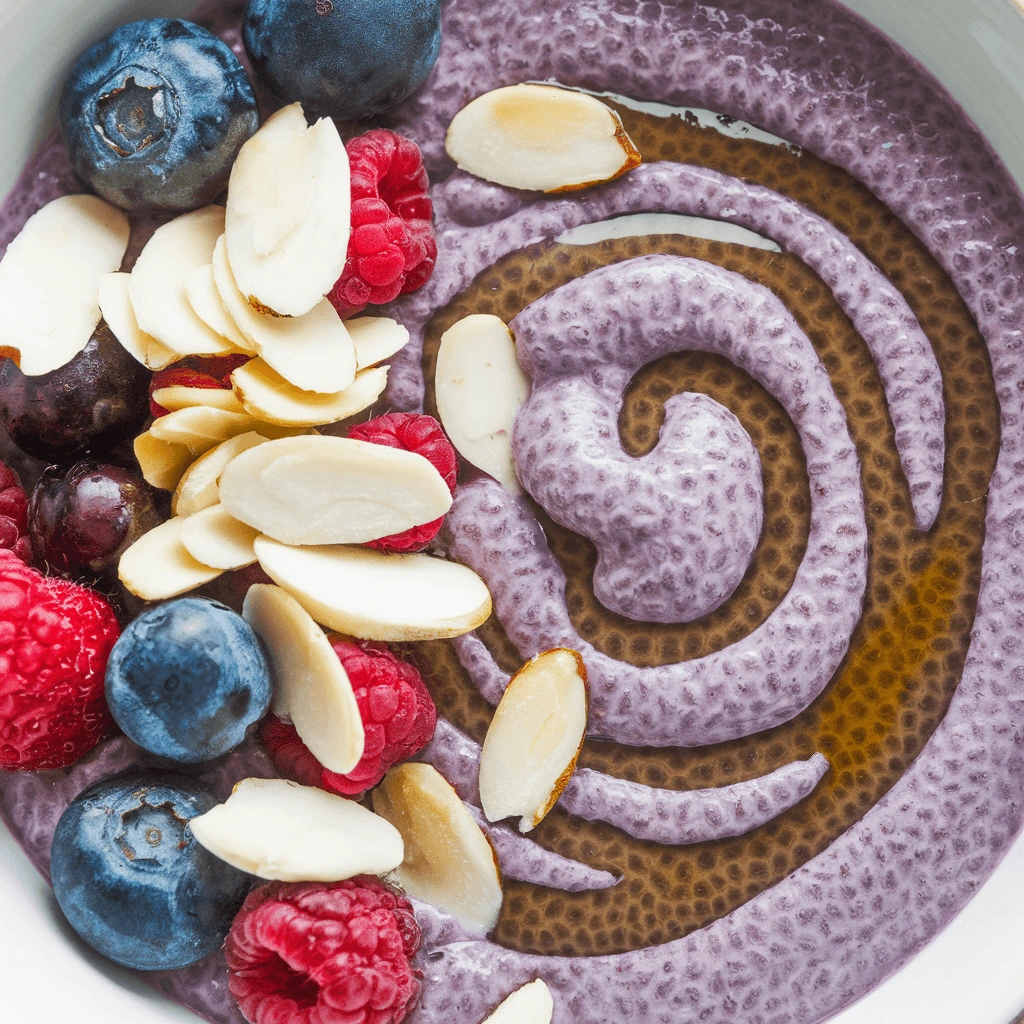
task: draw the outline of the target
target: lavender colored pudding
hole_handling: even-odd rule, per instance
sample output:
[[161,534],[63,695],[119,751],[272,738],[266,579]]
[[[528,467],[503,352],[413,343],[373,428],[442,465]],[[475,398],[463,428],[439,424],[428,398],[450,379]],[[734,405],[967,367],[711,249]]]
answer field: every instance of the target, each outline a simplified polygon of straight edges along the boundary
[[[417,1024],[479,1024],[512,989],[541,976],[554,993],[556,1024],[601,1024],[740,1020],[754,1024],[815,1024],[875,987],[948,924],[993,871],[1021,827],[1024,718],[1024,563],[1021,522],[1024,505],[1024,253],[1024,199],[968,117],[932,78],[882,35],[830,0],[723,0],[713,8],[683,1],[585,0],[569,5],[448,0],[440,58],[427,84],[398,111],[393,123],[422,146],[434,183],[439,252],[436,272],[426,286],[390,305],[413,339],[394,361],[388,398],[395,408],[419,409],[425,392],[422,349],[430,320],[501,257],[572,227],[632,212],[675,212],[728,221],[767,236],[818,274],[867,345],[882,382],[917,527],[928,531],[953,497],[942,489],[948,450],[942,376],[927,336],[901,293],[840,229],[779,192],[704,168],[670,163],[644,164],[615,183],[565,198],[514,193],[454,171],[444,152],[445,128],[464,103],[491,88],[535,79],[710,110],[751,122],[850,172],[912,229],[955,284],[985,339],[1001,407],[1000,455],[989,485],[980,589],[968,657],[946,715],[908,771],[856,825],[783,881],[680,940],[603,957],[547,957],[523,953],[466,933],[437,912],[422,908],[424,989],[412,1019]],[[516,468],[530,497],[550,518],[592,539],[603,556],[594,591],[608,609],[648,622],[697,618],[728,598],[742,576],[761,531],[763,497],[756,449],[726,411],[697,396],[671,405],[659,442],[639,467],[620,451],[615,426],[625,386],[651,360],[686,349],[713,352],[741,366],[782,404],[799,433],[811,487],[811,532],[797,578],[763,626],[714,655],[644,669],[600,652],[578,635],[565,601],[565,581],[532,504],[480,476],[461,484],[444,538],[449,553],[486,577],[505,632],[523,657],[557,644],[582,651],[592,683],[591,735],[633,745],[698,746],[770,729],[790,719],[828,685],[860,620],[867,581],[868,517],[846,411],[804,331],[771,291],[699,260],[655,255],[597,270],[530,303],[513,323],[520,359],[533,384],[515,425]],[[818,754],[747,784],[734,805],[715,789],[674,795],[582,770],[561,805],[661,843],[718,839],[742,816],[765,821],[812,790],[827,768]],[[116,740],[67,773],[0,778],[0,812],[39,868],[62,807],[91,780],[137,762],[138,750]],[[37,154],[0,212],[1,247],[46,200],[77,189],[60,144],[49,142]],[[240,1019],[225,989],[223,961],[214,959],[159,979],[162,990],[217,1023]],[[478,802],[475,743],[444,720],[423,758],[436,765],[470,805]],[[510,871],[542,873],[550,886],[594,888],[615,883],[603,867],[543,857],[501,835]],[[496,702],[507,679],[478,637],[458,645],[459,658],[486,699]],[[725,435],[719,473],[696,471],[702,545],[685,535],[686,474]],[[204,5],[203,16],[236,47],[242,3]],[[221,767],[222,783],[254,769],[250,753]]]

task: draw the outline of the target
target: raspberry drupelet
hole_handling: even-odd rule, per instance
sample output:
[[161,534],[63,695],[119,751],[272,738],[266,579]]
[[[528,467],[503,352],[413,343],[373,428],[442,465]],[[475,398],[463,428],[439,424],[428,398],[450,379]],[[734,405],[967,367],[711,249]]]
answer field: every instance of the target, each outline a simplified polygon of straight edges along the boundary
[[417,754],[432,738],[436,721],[436,709],[419,672],[413,665],[395,656],[384,644],[333,637],[331,643],[350,680],[364,726],[365,746],[363,757],[352,771],[343,775],[326,770],[302,742],[293,726],[271,715],[264,720],[260,735],[279,775],[305,785],[312,785],[346,796],[356,796],[375,786],[392,766]]
[[26,564],[33,562],[33,552],[28,532],[28,499],[16,472],[0,462],[0,549],[12,550]]
[[336,883],[268,883],[251,892],[235,919],[225,944],[229,987],[245,1017],[253,1024],[396,1024],[405,1019],[417,998],[420,983],[410,964],[422,939],[410,903],[372,876],[362,876]]
[[417,144],[387,129],[374,129],[349,141],[346,145],[350,163],[352,199],[351,216],[352,227],[346,265],[329,298],[342,318],[359,313],[369,304],[382,304],[421,287],[433,272],[438,250],[432,223],[432,204],[428,192],[429,182]]
[[[414,452],[423,456],[437,469],[454,496],[456,487],[457,461],[455,450],[438,421],[431,416],[413,413],[391,413],[357,425],[350,429],[347,437]],[[369,542],[366,546],[389,553],[409,553],[423,550],[435,537],[443,524],[442,517],[433,521],[390,536]]]
[[116,616],[107,602],[94,591],[59,578],[49,578],[24,564],[11,550],[0,550],[0,770],[42,771],[66,767],[82,757],[114,729],[104,694],[104,675],[109,654],[120,632]]

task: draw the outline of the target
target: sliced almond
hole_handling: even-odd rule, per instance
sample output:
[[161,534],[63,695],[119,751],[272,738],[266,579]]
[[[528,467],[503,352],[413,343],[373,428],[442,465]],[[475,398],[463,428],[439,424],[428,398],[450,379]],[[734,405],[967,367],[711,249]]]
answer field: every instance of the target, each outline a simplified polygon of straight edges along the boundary
[[449,638],[475,629],[488,618],[491,608],[491,599],[483,580],[467,567],[422,554],[391,555],[364,548],[346,546],[294,547],[260,536],[255,545],[261,567],[322,625],[361,638],[388,641],[410,641]]
[[435,369],[435,398],[439,416],[449,438],[464,458],[496,479],[512,494],[522,493],[515,470],[512,448],[512,431],[516,413],[529,392],[529,380],[517,362],[513,334],[500,318],[487,314],[474,314],[461,319],[442,335]]
[[166,600],[196,588],[215,579],[222,571],[199,563],[187,550],[181,540],[181,531],[185,520],[179,517],[171,519],[143,535],[121,555],[118,570],[119,579],[132,594],[146,601]]
[[475,98],[454,117],[447,132],[446,151],[459,167],[483,179],[513,188],[551,192],[577,190],[614,179],[640,164],[640,153],[625,131],[617,113],[592,95],[553,86],[523,84],[496,89]]
[[205,406],[197,406],[181,409],[155,419],[150,428],[150,433],[158,439],[185,445],[196,455],[200,455],[222,442],[240,434],[260,429],[260,423],[248,415]]
[[204,509],[185,519],[181,528],[181,541],[186,550],[200,563],[223,571],[236,570],[257,562],[254,547],[257,532],[232,517],[221,505],[217,504]]
[[356,369],[355,350],[347,329],[330,302],[324,299],[302,316],[276,317],[257,312],[245,300],[238,288],[228,261],[225,241],[217,242],[213,260],[216,284],[227,311],[250,344],[274,370],[296,387],[304,390],[332,394],[347,388],[354,380]]
[[326,436],[304,436],[273,441],[242,453],[225,468],[220,481],[220,500],[233,515],[274,539],[291,545],[358,544],[399,533],[443,517],[451,506],[452,494],[437,469],[424,457],[416,453],[352,439]]
[[382,362],[401,350],[409,341],[409,331],[392,318],[382,317],[360,317],[345,321],[348,330],[355,348],[357,370],[362,370]]
[[151,395],[157,404],[170,411],[201,406],[245,414],[245,410],[232,391],[226,389],[190,387],[177,385],[158,389]]
[[405,857],[396,873],[399,882],[409,895],[438,907],[464,924],[488,932],[496,925],[503,900],[501,878],[494,849],[450,784],[431,765],[409,762],[391,769],[371,796],[375,811],[395,826],[404,840]]
[[310,426],[334,423],[363,411],[376,401],[386,386],[389,366],[375,367],[357,373],[353,383],[336,395],[320,394],[296,388],[275,371],[261,357],[250,361],[232,373],[232,382],[235,394],[245,411],[259,419],[281,425]]
[[236,785],[227,801],[190,820],[189,826],[199,843],[216,856],[239,869],[269,880],[333,882],[364,874],[385,874],[401,864],[404,852],[402,837],[390,823],[352,800],[319,789],[280,779],[246,778]]
[[10,356],[26,376],[46,374],[66,364],[86,346],[100,320],[98,289],[102,276],[118,270],[129,242],[129,223],[125,213],[92,195],[71,195],[53,200],[29,218],[0,261],[0,355]]
[[481,1024],[551,1024],[554,1006],[550,990],[543,980],[537,979],[512,992]]
[[580,653],[562,647],[537,654],[512,677],[492,718],[481,752],[479,779],[481,807],[491,822],[518,815],[520,832],[526,833],[536,826],[552,808],[573,774],[588,724],[586,672]]
[[140,328],[168,348],[182,355],[217,355],[236,351],[231,342],[208,327],[194,312],[186,294],[184,283],[186,276],[195,269],[211,263],[215,244],[223,230],[224,212],[223,207],[209,206],[176,218],[158,228],[142,250],[131,273],[129,295]]
[[211,263],[191,270],[184,278],[184,288],[190,305],[198,317],[214,332],[227,339],[237,348],[243,351],[255,351],[253,346],[244,335],[227,312],[217,289],[213,265]]
[[204,509],[219,503],[219,480],[224,470],[231,461],[242,452],[265,442],[267,438],[257,432],[251,431],[231,438],[208,451],[193,462],[180,478],[172,498],[172,514],[185,517],[192,516]]
[[347,152],[334,124],[328,117],[308,127],[301,105],[297,103],[275,112],[240,150],[232,169],[228,191],[226,234],[231,265],[242,294],[254,308],[282,316],[300,316],[312,310],[332,288],[345,266],[350,228],[350,179]]
[[140,329],[129,296],[130,274],[117,272],[105,275],[100,281],[98,295],[100,310],[108,326],[121,345],[138,361],[151,370],[161,370],[182,357]]
[[137,436],[134,441],[134,452],[144,478],[151,486],[168,491],[174,490],[185,471],[195,458],[191,450],[184,445],[157,439],[148,431]]
[[292,721],[299,736],[313,754],[328,770],[341,774],[352,771],[363,756],[365,740],[363,722],[347,673],[322,630],[295,599],[278,586],[255,584],[248,589],[243,606],[243,616],[260,638],[269,657],[274,683],[274,714]]

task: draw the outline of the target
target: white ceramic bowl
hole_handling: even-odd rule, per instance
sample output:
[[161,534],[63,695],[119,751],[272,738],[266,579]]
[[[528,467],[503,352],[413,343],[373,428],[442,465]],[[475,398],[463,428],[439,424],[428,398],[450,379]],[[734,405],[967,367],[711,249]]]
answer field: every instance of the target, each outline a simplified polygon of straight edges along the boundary
[[[0,1002],[6,1018],[24,1024],[108,1024],[112,1019],[144,1024],[195,1023],[198,1019],[156,995],[137,975],[118,969],[85,947],[64,923],[50,892],[0,824]],[[957,919],[895,976],[833,1020],[837,1024],[1009,1024],[1024,1004],[1024,837],[1019,837],[994,875]],[[886,31],[938,76],[975,119],[1019,182],[1024,183],[1024,6],[1023,0],[847,0],[847,4]],[[119,24],[139,17],[185,14],[195,0],[64,0],[59,4],[29,0],[0,0],[0,195],[6,194],[36,142],[52,124],[56,93],[67,69],[85,46]]]

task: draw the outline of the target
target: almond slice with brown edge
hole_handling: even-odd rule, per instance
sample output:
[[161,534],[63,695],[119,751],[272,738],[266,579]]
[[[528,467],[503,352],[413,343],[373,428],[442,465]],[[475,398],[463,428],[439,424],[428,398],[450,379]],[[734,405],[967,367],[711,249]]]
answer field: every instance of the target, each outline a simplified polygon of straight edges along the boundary
[[327,117],[308,127],[301,105],[295,102],[273,114],[239,152],[232,169],[228,192],[226,228],[228,255],[239,289],[251,307],[280,316],[302,316],[318,305],[340,277],[346,261],[350,227],[350,180],[348,154],[333,122]]
[[223,442],[196,459],[180,478],[172,498],[172,514],[187,517],[219,503],[219,480],[224,470],[231,461],[243,452],[269,440],[257,432],[250,431]]
[[302,786],[286,780],[249,778],[237,783],[227,801],[190,820],[189,827],[198,842],[213,854],[235,867],[264,879],[285,881],[336,882],[362,874],[383,875],[401,864],[405,850],[401,836],[394,826],[358,803],[317,788]]
[[159,489],[173,491],[183,474],[195,458],[191,450],[184,445],[157,439],[147,430],[134,439],[134,452],[144,478],[150,485]]
[[433,464],[418,453],[352,439],[326,436],[304,436],[273,441],[242,453],[225,468],[220,481],[220,499],[232,515],[276,540],[293,545],[358,544],[396,534],[443,517],[451,506],[451,491]]
[[517,362],[513,334],[500,318],[487,314],[473,314],[458,321],[442,335],[435,368],[435,396],[439,417],[450,440],[464,458],[496,479],[512,494],[522,493],[515,470],[512,448],[512,431],[516,413],[529,392],[529,380]]
[[182,358],[179,354],[169,349],[140,329],[129,296],[130,274],[118,272],[105,275],[100,281],[98,295],[100,310],[108,326],[121,345],[138,361],[151,370],[163,369]]
[[491,610],[490,594],[480,577],[467,567],[423,554],[384,554],[371,549],[348,546],[293,547],[262,536],[254,543],[261,566],[274,581],[291,593],[316,621],[329,628],[364,639],[401,642],[455,637],[476,628],[488,618]]
[[355,349],[347,329],[330,302],[324,299],[302,316],[276,317],[258,313],[247,303],[236,285],[227,257],[225,243],[221,239],[217,244],[213,262],[216,284],[227,311],[250,343],[271,367],[294,386],[304,390],[332,394],[347,388],[354,380],[356,369]]
[[223,571],[236,570],[257,562],[254,547],[257,532],[232,517],[221,505],[217,504],[206,508],[184,519],[181,529],[181,541],[188,552],[200,563]]
[[71,195],[53,200],[29,218],[0,261],[0,355],[11,357],[25,375],[36,376],[48,373],[66,364],[86,346],[100,320],[98,290],[101,277],[119,269],[129,241],[129,220],[123,212],[93,195]]
[[552,808],[572,775],[583,743],[587,722],[587,698],[586,670],[580,653],[559,647],[536,655],[512,677],[492,718],[482,747],[479,776],[481,806],[488,820],[494,822],[512,816],[520,817],[519,830],[525,834],[537,825]]
[[446,151],[459,167],[485,180],[517,189],[557,192],[581,189],[616,178],[642,163],[639,151],[626,133],[617,113],[592,95],[548,85],[523,84],[495,89],[474,99],[453,118],[446,137]]
[[466,925],[487,933],[496,925],[503,900],[501,877],[495,853],[488,840],[450,784],[429,764],[408,762],[391,769],[371,796],[375,811],[395,826],[402,836],[406,854],[396,873],[399,883],[410,896],[432,904]]
[[537,979],[513,991],[481,1024],[551,1024],[554,1006],[549,988],[542,979]]
[[196,315],[185,292],[184,279],[194,269],[211,263],[215,243],[223,230],[224,212],[223,207],[209,206],[176,218],[158,228],[142,250],[131,273],[129,295],[140,329],[168,348],[182,355],[218,355],[236,351],[230,341],[215,332]]
[[176,385],[154,390],[152,397],[157,404],[170,411],[201,406],[245,414],[245,409],[231,390],[219,388],[204,388]]
[[345,321],[347,327],[355,347],[357,370],[362,370],[382,362],[401,350],[409,341],[409,331],[392,318],[363,316]]
[[345,774],[353,770],[363,756],[365,741],[363,722],[347,673],[323,631],[295,599],[280,587],[258,584],[249,587],[241,613],[260,638],[269,657],[274,683],[273,711],[277,716],[291,720],[300,738],[319,761],[330,771]]
[[353,383],[337,394],[329,395],[297,389],[276,372],[261,357],[250,361],[233,372],[231,377],[235,395],[246,412],[259,419],[280,425],[311,426],[334,423],[363,411],[373,405],[386,386],[389,366],[375,367],[357,373]]
[[185,520],[179,516],[171,519],[143,535],[121,555],[118,568],[119,579],[132,594],[146,601],[158,601],[172,598],[203,585],[221,575],[221,570],[199,563],[186,549],[181,538],[181,531]]
[[259,422],[247,414],[227,411],[206,406],[197,406],[181,409],[155,419],[150,428],[150,433],[158,439],[186,445],[198,456],[219,444],[239,434],[257,430],[260,426]]
[[194,312],[209,328],[228,340],[239,350],[254,352],[254,347],[244,335],[227,312],[217,289],[213,265],[212,263],[193,269],[185,276],[184,285],[187,298]]

